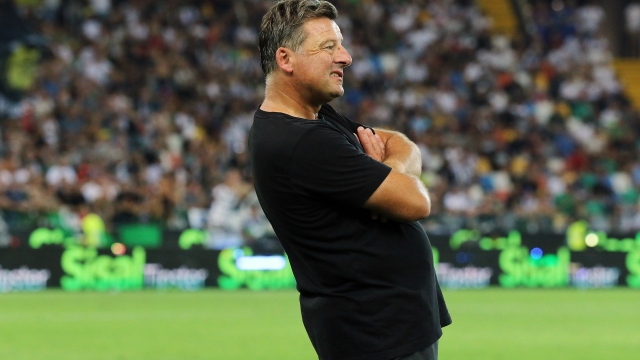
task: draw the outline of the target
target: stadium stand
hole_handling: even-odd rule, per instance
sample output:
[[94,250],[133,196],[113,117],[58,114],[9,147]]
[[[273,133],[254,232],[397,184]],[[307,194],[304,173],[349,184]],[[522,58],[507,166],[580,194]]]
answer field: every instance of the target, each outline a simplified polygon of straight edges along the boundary
[[[0,93],[0,210],[9,230],[54,224],[81,231],[81,219],[89,213],[98,214],[111,232],[131,223],[156,223],[171,229],[199,228],[212,231],[211,248],[253,241],[271,232],[252,190],[245,142],[254,112],[264,95],[257,43],[257,25],[271,1],[249,0],[184,1],[114,0],[0,1],[3,14],[14,13],[23,28],[12,40],[0,39],[7,70]],[[636,155],[640,144],[640,116],[622,90],[607,39],[600,29],[604,14],[597,5],[558,5],[543,1],[531,2],[531,33],[513,32],[513,20],[502,33],[492,33],[492,19],[471,0],[340,0],[334,2],[342,14],[338,20],[355,63],[346,73],[346,93],[334,106],[357,122],[404,131],[419,145],[423,154],[423,179],[432,193],[434,214],[422,222],[429,233],[447,234],[466,226],[486,232],[516,228],[526,232],[563,232],[572,221],[585,218],[596,230],[640,231],[640,161]],[[9,23],[0,21],[0,31]]]

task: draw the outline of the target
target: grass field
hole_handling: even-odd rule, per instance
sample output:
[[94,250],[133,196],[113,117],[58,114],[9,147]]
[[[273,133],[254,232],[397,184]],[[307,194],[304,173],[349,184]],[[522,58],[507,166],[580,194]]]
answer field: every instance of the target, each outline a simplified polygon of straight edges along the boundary
[[[40,293],[18,293],[0,294],[0,359],[15,360],[62,359],[66,360],[131,359],[223,359],[256,360],[313,359],[317,358],[302,327],[296,293],[292,291],[270,292],[226,292],[215,290],[192,292],[71,293],[50,290]],[[455,323],[446,329],[440,344],[440,360],[541,360],[583,360],[587,359],[626,360],[640,359],[640,291],[625,289],[581,291],[577,290],[518,290],[491,289],[468,291],[446,291],[445,295]]]

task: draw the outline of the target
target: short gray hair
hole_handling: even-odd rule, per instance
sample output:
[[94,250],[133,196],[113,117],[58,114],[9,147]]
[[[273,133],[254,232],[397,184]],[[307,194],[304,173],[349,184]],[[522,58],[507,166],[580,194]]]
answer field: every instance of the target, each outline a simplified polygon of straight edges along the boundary
[[279,0],[271,7],[267,13],[263,16],[259,34],[259,45],[261,60],[261,67],[266,76],[276,69],[277,65],[275,54],[278,48],[282,46],[297,52],[307,36],[302,27],[307,20],[325,17],[333,20],[337,18],[338,12],[334,5],[325,0]]

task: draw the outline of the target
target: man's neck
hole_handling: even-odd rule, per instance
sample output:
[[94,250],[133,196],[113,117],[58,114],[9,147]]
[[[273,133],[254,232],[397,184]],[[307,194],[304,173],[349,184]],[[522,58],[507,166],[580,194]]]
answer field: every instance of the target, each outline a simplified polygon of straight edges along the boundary
[[316,120],[321,106],[318,106],[307,104],[299,94],[288,89],[293,89],[287,84],[279,84],[275,82],[267,84],[265,91],[265,98],[260,108],[261,110],[269,112],[280,112],[295,117],[311,120]]

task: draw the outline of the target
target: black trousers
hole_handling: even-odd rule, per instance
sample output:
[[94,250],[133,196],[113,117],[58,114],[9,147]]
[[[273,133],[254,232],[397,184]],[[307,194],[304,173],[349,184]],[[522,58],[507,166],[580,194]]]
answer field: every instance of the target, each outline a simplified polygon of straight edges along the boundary
[[438,340],[435,343],[423,350],[410,354],[398,357],[390,360],[438,360]]

